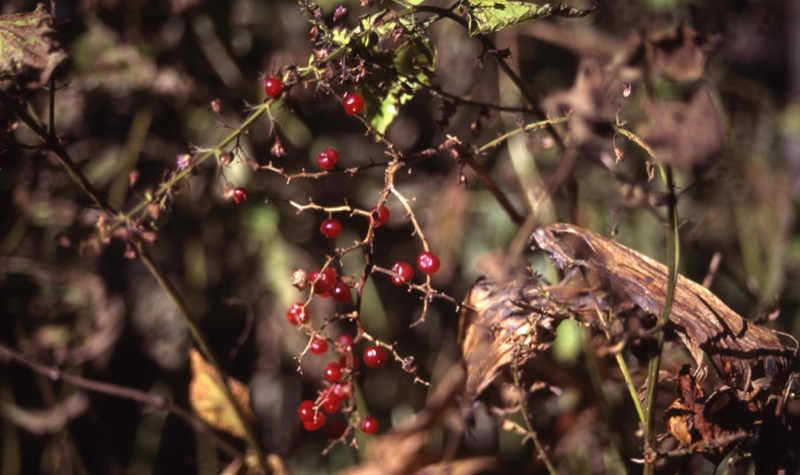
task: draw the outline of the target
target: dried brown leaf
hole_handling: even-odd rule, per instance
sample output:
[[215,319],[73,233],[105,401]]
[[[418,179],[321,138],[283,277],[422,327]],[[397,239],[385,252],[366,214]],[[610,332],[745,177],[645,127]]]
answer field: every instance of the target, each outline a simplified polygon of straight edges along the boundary
[[[775,381],[777,386],[782,386],[796,352],[796,345],[786,346],[776,333],[744,319],[733,311],[706,288],[679,275],[669,318],[669,329],[677,335],[693,356],[698,366],[704,365],[703,353],[707,353],[729,386],[745,390],[753,386],[767,388]],[[662,311],[666,297],[668,269],[663,264],[589,230],[566,224],[555,224],[535,230],[533,237],[539,247],[547,252],[556,266],[562,268],[578,267],[601,278],[606,287],[624,295],[639,307],[649,313],[659,315]]]
[[[512,363],[522,366],[530,359],[548,350],[556,336],[555,328],[562,320],[580,312],[586,321],[594,321],[595,298],[584,285],[567,281],[551,286],[542,286],[534,279],[511,279],[502,281],[488,280],[480,281],[473,286],[466,299],[460,322],[460,341],[467,374],[466,391],[468,400],[477,397],[495,381],[502,370]],[[557,306],[554,302],[569,302],[569,306]]]
[[[458,399],[463,390],[464,380],[464,370],[459,366],[454,366],[435,387],[424,408],[412,418],[394,427],[391,431],[376,438],[368,451],[366,459],[359,465],[342,472],[342,475],[383,475],[425,473],[439,473],[444,453],[440,450],[432,448],[428,443],[432,434],[439,432],[443,426],[454,432],[463,431],[464,418],[458,411]],[[468,474],[480,472],[476,470],[454,472]],[[458,464],[457,460],[444,463]],[[436,472],[428,472],[429,467]]]
[[642,137],[650,146],[654,152],[656,161],[663,164],[671,165],[679,169],[686,170],[694,167],[705,168],[721,155],[724,146],[722,120],[707,88],[698,88],[684,99],[665,102],[646,100],[644,104],[645,111],[651,119],[650,130]]
[[[189,389],[190,401],[192,406],[199,417],[217,429],[225,431],[239,438],[245,438],[246,431],[238,417],[235,408],[231,406],[225,396],[221,377],[214,367],[205,361],[198,351],[191,349],[190,354],[192,377]],[[249,423],[255,422],[255,418],[250,405],[249,394],[247,386],[229,376],[227,383],[241,411]]]
[[651,36],[646,40],[646,46],[651,49],[654,60],[655,72],[680,82],[692,82],[702,79],[709,58],[717,50],[722,38],[718,35],[705,36],[685,25],[681,25],[671,30]]

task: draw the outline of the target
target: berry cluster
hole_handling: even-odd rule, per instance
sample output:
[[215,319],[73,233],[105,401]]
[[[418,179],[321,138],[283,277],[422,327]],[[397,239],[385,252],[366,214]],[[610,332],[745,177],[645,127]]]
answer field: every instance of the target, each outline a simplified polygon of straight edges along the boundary
[[[298,408],[298,417],[307,431],[315,431],[326,425],[327,419],[340,413],[351,420],[357,417],[354,411],[355,403],[353,396],[354,376],[360,365],[359,359],[353,352],[353,338],[347,334],[343,334],[334,343],[336,351],[339,355],[338,359],[327,364],[324,369],[324,387],[320,390],[316,399],[302,401]],[[364,364],[371,368],[380,368],[388,362],[388,354],[386,350],[376,345],[371,345],[363,351],[362,358]],[[309,343],[309,351],[316,355],[325,355],[329,347],[327,339],[315,335]],[[340,438],[348,428],[337,418],[328,423],[328,435],[332,438]],[[363,417],[359,426],[364,434],[375,434],[378,429],[378,420],[373,417]]]
[[[315,298],[329,298],[346,307],[353,304],[353,279],[338,276],[336,267],[338,260],[329,260],[323,268],[310,271],[297,270],[292,277],[292,282],[299,290],[308,290],[308,299],[304,302],[296,302],[286,313],[287,321],[292,325],[307,331],[310,336],[307,349],[309,353],[323,357],[332,353],[334,357],[323,366],[323,378],[316,398],[302,401],[298,408],[298,417],[307,431],[315,431],[325,426],[330,437],[338,439],[349,433],[350,429],[358,428],[365,434],[377,434],[379,424],[375,416],[358,417],[353,391],[362,362],[365,370],[379,369],[387,365],[391,356],[387,350],[388,346],[379,342],[368,344],[358,356],[354,350],[354,339],[346,333],[335,339],[324,336],[311,323],[309,305]],[[324,172],[341,170],[339,150],[329,147],[320,151],[316,158],[316,167]],[[393,264],[391,282],[398,286],[412,286],[415,272],[413,266],[403,261]],[[424,251],[419,254],[416,263],[417,269],[426,276],[434,274],[440,267],[440,261],[436,255],[428,250],[423,236]],[[342,210],[328,210],[328,216],[320,223],[319,232],[328,239],[337,239],[342,235],[343,225],[333,214]],[[370,230],[385,226],[390,220],[391,214],[388,207],[382,202],[369,210]],[[280,77],[267,75],[262,82],[267,100],[274,100],[283,96],[286,91]],[[365,105],[364,99],[359,93],[351,91],[343,96],[344,112],[350,115],[362,115]],[[237,187],[233,195],[237,204],[246,201],[246,190]],[[403,362],[403,369],[415,368],[412,357]]]

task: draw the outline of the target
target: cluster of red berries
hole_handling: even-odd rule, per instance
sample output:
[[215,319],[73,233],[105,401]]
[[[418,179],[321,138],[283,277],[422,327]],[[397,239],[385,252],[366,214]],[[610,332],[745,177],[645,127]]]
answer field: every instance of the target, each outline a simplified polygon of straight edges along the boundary
[[[343,407],[351,406],[353,392],[351,383],[353,374],[358,368],[360,364],[359,359],[353,352],[353,338],[349,335],[343,334],[335,342],[337,351],[340,355],[338,360],[327,364],[324,371],[325,387],[320,393],[316,400],[303,400],[298,408],[298,417],[307,431],[316,431],[326,424],[328,416],[339,413]],[[365,365],[371,368],[379,368],[386,365],[388,361],[388,354],[385,349],[376,345],[372,345],[365,349],[361,359]],[[313,354],[320,355],[325,354],[328,349],[328,340],[316,336],[309,342],[309,349]],[[373,417],[364,417],[360,423],[360,429],[367,434],[375,434],[378,430],[378,420]],[[343,434],[346,427],[335,419],[328,426],[328,435],[333,438],[338,438]]]
[[[431,275],[438,271],[440,267],[440,262],[437,256],[433,253],[429,251],[423,251],[418,255],[417,262],[417,268],[423,273],[427,275]],[[401,286],[409,282],[413,279],[414,272],[411,265],[402,261],[398,261],[393,266],[391,270],[397,275],[391,277],[392,283],[397,286]]]
[[[277,99],[284,93],[284,85],[281,79],[275,76],[268,75],[263,78],[263,88],[268,99]],[[363,98],[359,93],[353,92],[345,93],[344,100],[344,108],[346,113],[352,115],[360,114],[363,110],[365,103]],[[339,160],[339,153],[335,149],[329,148],[321,151],[317,158],[317,164],[323,170],[328,171],[334,169]],[[247,201],[247,190],[243,187],[238,187],[234,189],[232,196],[236,204],[241,204]],[[330,237],[335,237],[339,234],[335,232],[335,235]],[[323,230],[323,234],[328,235]]]
[[[324,369],[324,387],[315,400],[305,400],[298,406],[298,417],[307,431],[315,431],[326,425],[328,417],[341,412],[352,413],[353,378],[361,363],[370,368],[381,368],[389,362],[389,355],[386,349],[378,345],[371,345],[365,348],[360,358],[353,353],[353,338],[345,334],[335,341],[319,336],[313,336],[307,349],[316,356],[328,353],[330,341],[334,343],[338,359],[327,364]],[[344,306],[352,302],[352,292],[350,286],[338,276],[333,266],[311,272],[306,276],[305,271],[300,271],[302,284],[299,289],[310,283],[314,294],[326,298],[330,297]],[[306,303],[297,302],[286,312],[286,318],[292,325],[299,326],[307,324],[311,319]],[[340,156],[335,148],[326,148],[317,155],[316,163],[320,170],[329,171],[337,169]],[[417,257],[417,268],[426,275],[431,275],[439,269],[441,263],[435,254],[425,250]],[[358,92],[349,92],[344,95],[343,104],[345,112],[350,115],[362,114],[365,106],[364,98]],[[264,77],[263,85],[267,99],[277,99],[284,93],[284,85],[280,78],[268,75]],[[396,285],[406,284],[413,279],[414,271],[410,264],[398,261],[391,270],[396,274],[391,281]],[[342,223],[337,219],[330,216],[320,224],[320,233],[334,240],[342,234]],[[371,208],[372,219],[375,227],[382,227],[390,220],[390,212],[386,206]],[[375,434],[378,430],[378,420],[372,416],[360,419],[359,428],[366,434]],[[347,428],[341,420],[335,419],[327,423],[328,436],[339,438]],[[245,188],[237,188],[233,195],[237,204],[247,200]]]
[[[352,292],[349,285],[340,278],[334,268],[329,267],[324,270],[315,270],[308,275],[308,281],[313,287],[314,293],[319,295],[324,298],[331,297],[337,302],[343,305],[349,304],[352,300]],[[299,326],[309,322],[310,316],[305,304],[301,302],[297,302],[287,311],[286,315],[287,321],[293,325]]]

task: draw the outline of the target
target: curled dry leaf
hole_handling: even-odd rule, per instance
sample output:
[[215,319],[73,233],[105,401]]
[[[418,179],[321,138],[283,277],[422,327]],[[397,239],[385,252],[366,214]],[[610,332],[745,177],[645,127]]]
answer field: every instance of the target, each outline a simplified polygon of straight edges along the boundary
[[[593,320],[595,309],[594,298],[587,289],[569,279],[556,286],[543,286],[534,278],[517,278],[503,281],[487,280],[480,281],[473,286],[466,299],[460,322],[460,341],[467,374],[466,393],[468,400],[476,398],[495,382],[501,371],[513,363],[520,366],[531,358],[548,350],[555,338],[557,325],[574,312],[582,312],[587,320]],[[570,302],[570,308],[559,306],[553,302]]]
[[0,16],[0,79],[24,77],[33,78],[30,73],[35,72],[39,73],[34,83],[38,85],[46,83],[53,71],[68,57],[54,37],[53,18],[46,10],[44,4],[39,4],[33,12]]
[[[212,365],[206,362],[197,350],[191,349],[190,354],[192,377],[189,389],[190,402],[197,415],[213,427],[227,432],[239,438],[244,438],[246,430],[237,416],[235,408],[230,405],[224,394],[224,390],[221,384],[222,378]],[[248,389],[246,385],[230,377],[226,381],[247,422],[252,424],[255,420],[255,416],[251,409]]]
[[[586,229],[566,224],[555,224],[537,229],[531,237],[547,253],[556,267],[568,270],[560,283],[545,285],[533,277],[478,281],[470,291],[461,317],[460,339],[466,373],[465,399],[472,402],[492,386],[490,405],[497,406],[498,394],[510,367],[535,367],[535,357],[548,350],[555,338],[555,330],[562,319],[570,318],[603,330],[610,340],[607,350],[628,343],[635,354],[637,342],[647,338],[646,329],[653,325],[664,306],[668,279],[667,267],[633,250]],[[791,430],[780,418],[797,348],[796,340],[746,320],[734,312],[707,289],[679,275],[665,336],[684,345],[694,359],[696,370],[686,367],[673,377],[662,371],[668,379],[677,381],[677,398],[663,414],[664,423],[672,435],[692,452],[717,460],[735,445],[758,434],[757,458],[770,467],[768,448],[788,446],[773,435]],[[707,374],[707,363],[715,368],[714,389],[708,397],[696,378],[695,374]],[[556,369],[551,367],[538,374],[550,374]]]
[[[726,383],[735,388],[746,390],[756,387],[766,389],[776,383],[775,388],[782,388],[797,349],[796,342],[783,343],[778,334],[745,319],[737,314],[706,288],[679,275],[669,318],[669,329],[676,334],[690,352],[698,366],[704,366],[703,353],[707,354]],[[576,267],[599,278],[602,285],[627,299],[643,310],[654,315],[660,315],[666,299],[668,272],[667,267],[644,255],[589,230],[566,224],[555,224],[535,230],[533,238],[540,248],[547,252],[555,265],[560,268]]]

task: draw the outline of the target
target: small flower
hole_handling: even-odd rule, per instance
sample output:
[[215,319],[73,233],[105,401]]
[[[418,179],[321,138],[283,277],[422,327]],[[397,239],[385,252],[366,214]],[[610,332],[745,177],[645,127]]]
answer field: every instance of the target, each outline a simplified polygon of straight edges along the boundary
[[623,86],[623,92],[622,96],[626,98],[630,96],[632,91],[632,85],[629,83],[624,83]]
[[191,165],[192,160],[192,156],[189,154],[178,154],[176,157],[176,164],[179,170],[183,170],[187,168]]

